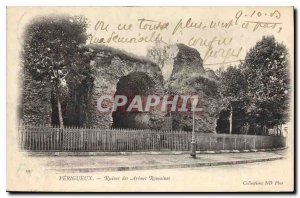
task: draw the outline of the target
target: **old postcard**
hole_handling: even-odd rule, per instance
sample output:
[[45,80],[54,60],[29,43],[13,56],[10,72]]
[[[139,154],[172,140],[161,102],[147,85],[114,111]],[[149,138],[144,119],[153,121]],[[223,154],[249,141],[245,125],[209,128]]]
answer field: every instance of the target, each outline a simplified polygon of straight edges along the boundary
[[294,7],[7,7],[7,191],[102,192],[294,192]]

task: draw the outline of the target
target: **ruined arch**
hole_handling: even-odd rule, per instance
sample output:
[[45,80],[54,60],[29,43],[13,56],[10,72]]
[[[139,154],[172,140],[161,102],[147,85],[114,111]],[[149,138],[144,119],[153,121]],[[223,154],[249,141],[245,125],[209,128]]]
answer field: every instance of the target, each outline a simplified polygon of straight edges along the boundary
[[121,77],[117,85],[117,89],[114,95],[123,95],[127,96],[128,100],[127,104],[122,108],[118,108],[116,112],[115,110],[112,114],[113,121],[112,126],[114,128],[134,128],[145,129],[149,128],[149,125],[151,117],[151,112],[141,112],[136,109],[130,112],[126,111],[126,110],[133,99],[135,95],[139,95],[143,97],[147,97],[148,95],[155,94],[156,90],[154,85],[155,85],[151,77],[149,77],[146,73],[142,72],[133,72],[125,76]]
[[116,51],[115,49],[107,48],[98,48],[93,46],[93,51],[95,58],[91,62],[91,66],[93,67],[94,75],[95,76],[93,90],[90,96],[90,101],[87,114],[88,119],[86,125],[92,127],[111,128],[113,124],[113,118],[112,113],[102,113],[98,112],[97,108],[97,102],[98,98],[102,95],[113,95],[117,92],[117,88],[118,84],[122,78],[136,74],[142,74],[147,76],[153,83],[153,90],[155,90],[156,94],[163,94],[164,91],[163,86],[163,78],[162,73],[158,65],[144,58],[134,56],[121,51]]

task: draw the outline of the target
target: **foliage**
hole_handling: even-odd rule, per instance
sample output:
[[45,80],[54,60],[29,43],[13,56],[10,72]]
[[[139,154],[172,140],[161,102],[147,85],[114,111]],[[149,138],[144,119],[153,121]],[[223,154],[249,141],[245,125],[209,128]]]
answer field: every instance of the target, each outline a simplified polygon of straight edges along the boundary
[[24,47],[24,61],[25,69],[28,69],[36,80],[49,80],[53,82],[59,81],[61,85],[65,83],[65,79],[69,74],[75,63],[74,58],[78,52],[76,51],[81,45],[85,43],[87,37],[85,33],[86,29],[86,24],[80,23],[71,17],[65,16],[50,16],[36,19],[28,26],[25,34]]
[[154,47],[150,48],[147,49],[147,58],[148,56],[151,60],[159,65],[161,69],[165,67],[166,65],[170,63],[171,60],[174,56],[173,50],[174,52],[174,50],[171,45],[161,45],[160,43],[156,43],[156,44]]
[[[274,36],[264,36],[262,40],[258,41],[254,47],[250,49],[245,58],[245,62],[238,67],[230,67],[226,70],[221,72],[220,91],[224,103],[233,106],[234,111],[238,110],[245,119],[238,118],[245,124],[247,122],[254,126],[258,124],[261,128],[266,127],[272,127],[287,122],[288,118],[289,88],[288,65],[288,54],[287,49],[284,45],[276,42]],[[242,116],[235,115],[236,118]]]
[[235,101],[242,100],[244,99],[247,92],[248,87],[247,86],[247,82],[244,75],[239,67],[237,67],[229,66],[226,71],[222,72],[220,82],[220,92],[223,98],[227,99],[229,101]]
[[70,70],[70,75],[67,76],[66,81],[67,82],[69,91],[67,95],[64,99],[65,109],[66,113],[64,114],[66,115],[64,120],[66,125],[79,126],[83,125],[86,119],[87,105],[90,99],[89,97],[93,89],[95,74],[94,69],[89,63],[94,55],[87,49],[89,48],[81,47],[77,52],[76,56],[74,57],[76,65]]
[[109,56],[111,57],[115,57],[116,56],[122,58],[120,59],[125,59],[130,60],[135,62],[139,62],[143,64],[148,64],[150,65],[157,64],[153,61],[149,59],[151,58],[148,57],[140,56],[126,51],[121,49],[111,47],[106,45],[98,44],[89,44],[85,46],[87,47],[94,50],[93,51],[94,54],[104,52],[102,51],[106,51],[109,52]]
[[81,75],[82,73],[77,70],[85,70],[80,68],[82,58],[80,49],[83,44],[85,44],[87,37],[86,32],[87,24],[83,21],[79,21],[72,17],[68,16],[48,16],[44,17],[40,17],[33,20],[27,27],[24,37],[23,57],[24,61],[24,67],[32,76],[34,80],[50,82],[52,86],[53,92],[56,95],[60,121],[60,125],[63,127],[60,97],[61,98],[69,93],[69,88],[70,82],[77,84],[83,80]]
[[224,111],[228,112],[232,111],[233,117],[233,129],[232,133],[237,133],[240,129],[240,127],[244,125],[247,121],[246,110],[246,108],[248,104],[248,100],[247,93],[248,89],[247,82],[243,73],[240,67],[241,66],[237,67],[230,66],[225,70],[220,73],[221,78],[220,79],[220,88],[219,86],[220,93],[222,97],[222,103],[224,107]]
[[287,113],[289,96],[288,94],[289,90],[288,63],[289,65],[287,48],[283,44],[276,42],[274,36],[265,36],[247,53],[244,65],[243,66],[243,71],[247,80],[249,97],[251,98],[251,104],[248,110],[252,118],[264,125],[272,126],[284,123],[287,121],[288,117]]
[[199,75],[191,78],[186,81],[189,85],[189,86],[193,86],[198,92],[198,90],[202,90],[208,97],[218,98],[219,97],[218,90],[219,86],[217,82],[205,77]]

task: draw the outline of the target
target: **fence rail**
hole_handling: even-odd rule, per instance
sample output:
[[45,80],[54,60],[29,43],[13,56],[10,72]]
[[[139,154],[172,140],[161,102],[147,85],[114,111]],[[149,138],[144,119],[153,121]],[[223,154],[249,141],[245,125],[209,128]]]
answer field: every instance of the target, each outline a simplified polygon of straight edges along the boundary
[[[63,129],[57,127],[45,126],[31,126],[23,125],[19,127],[19,139],[21,150],[38,151],[94,151],[105,152],[140,151],[163,151],[167,150],[172,151],[186,151],[190,150],[191,132],[183,131],[161,131],[147,130],[125,129],[110,129],[88,128],[81,128],[67,127]],[[285,147],[285,138],[280,136],[265,136],[247,135],[195,133],[196,145],[197,150],[242,150],[251,149],[274,148]]]

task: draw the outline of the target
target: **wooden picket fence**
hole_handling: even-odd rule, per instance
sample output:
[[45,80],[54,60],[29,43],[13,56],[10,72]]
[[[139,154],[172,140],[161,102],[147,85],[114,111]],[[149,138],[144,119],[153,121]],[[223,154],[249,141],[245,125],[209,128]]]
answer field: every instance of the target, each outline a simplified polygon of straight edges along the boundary
[[[19,128],[19,143],[21,150],[36,151],[74,151],[107,152],[143,151],[190,151],[190,146],[192,133],[185,131],[160,131],[141,129],[109,129],[89,128],[67,127],[62,129],[58,127],[48,126],[39,126],[21,125]],[[234,135],[226,134],[211,134],[195,133],[196,139],[197,150],[240,150],[251,149],[270,148],[285,147],[285,138],[277,136]]]

